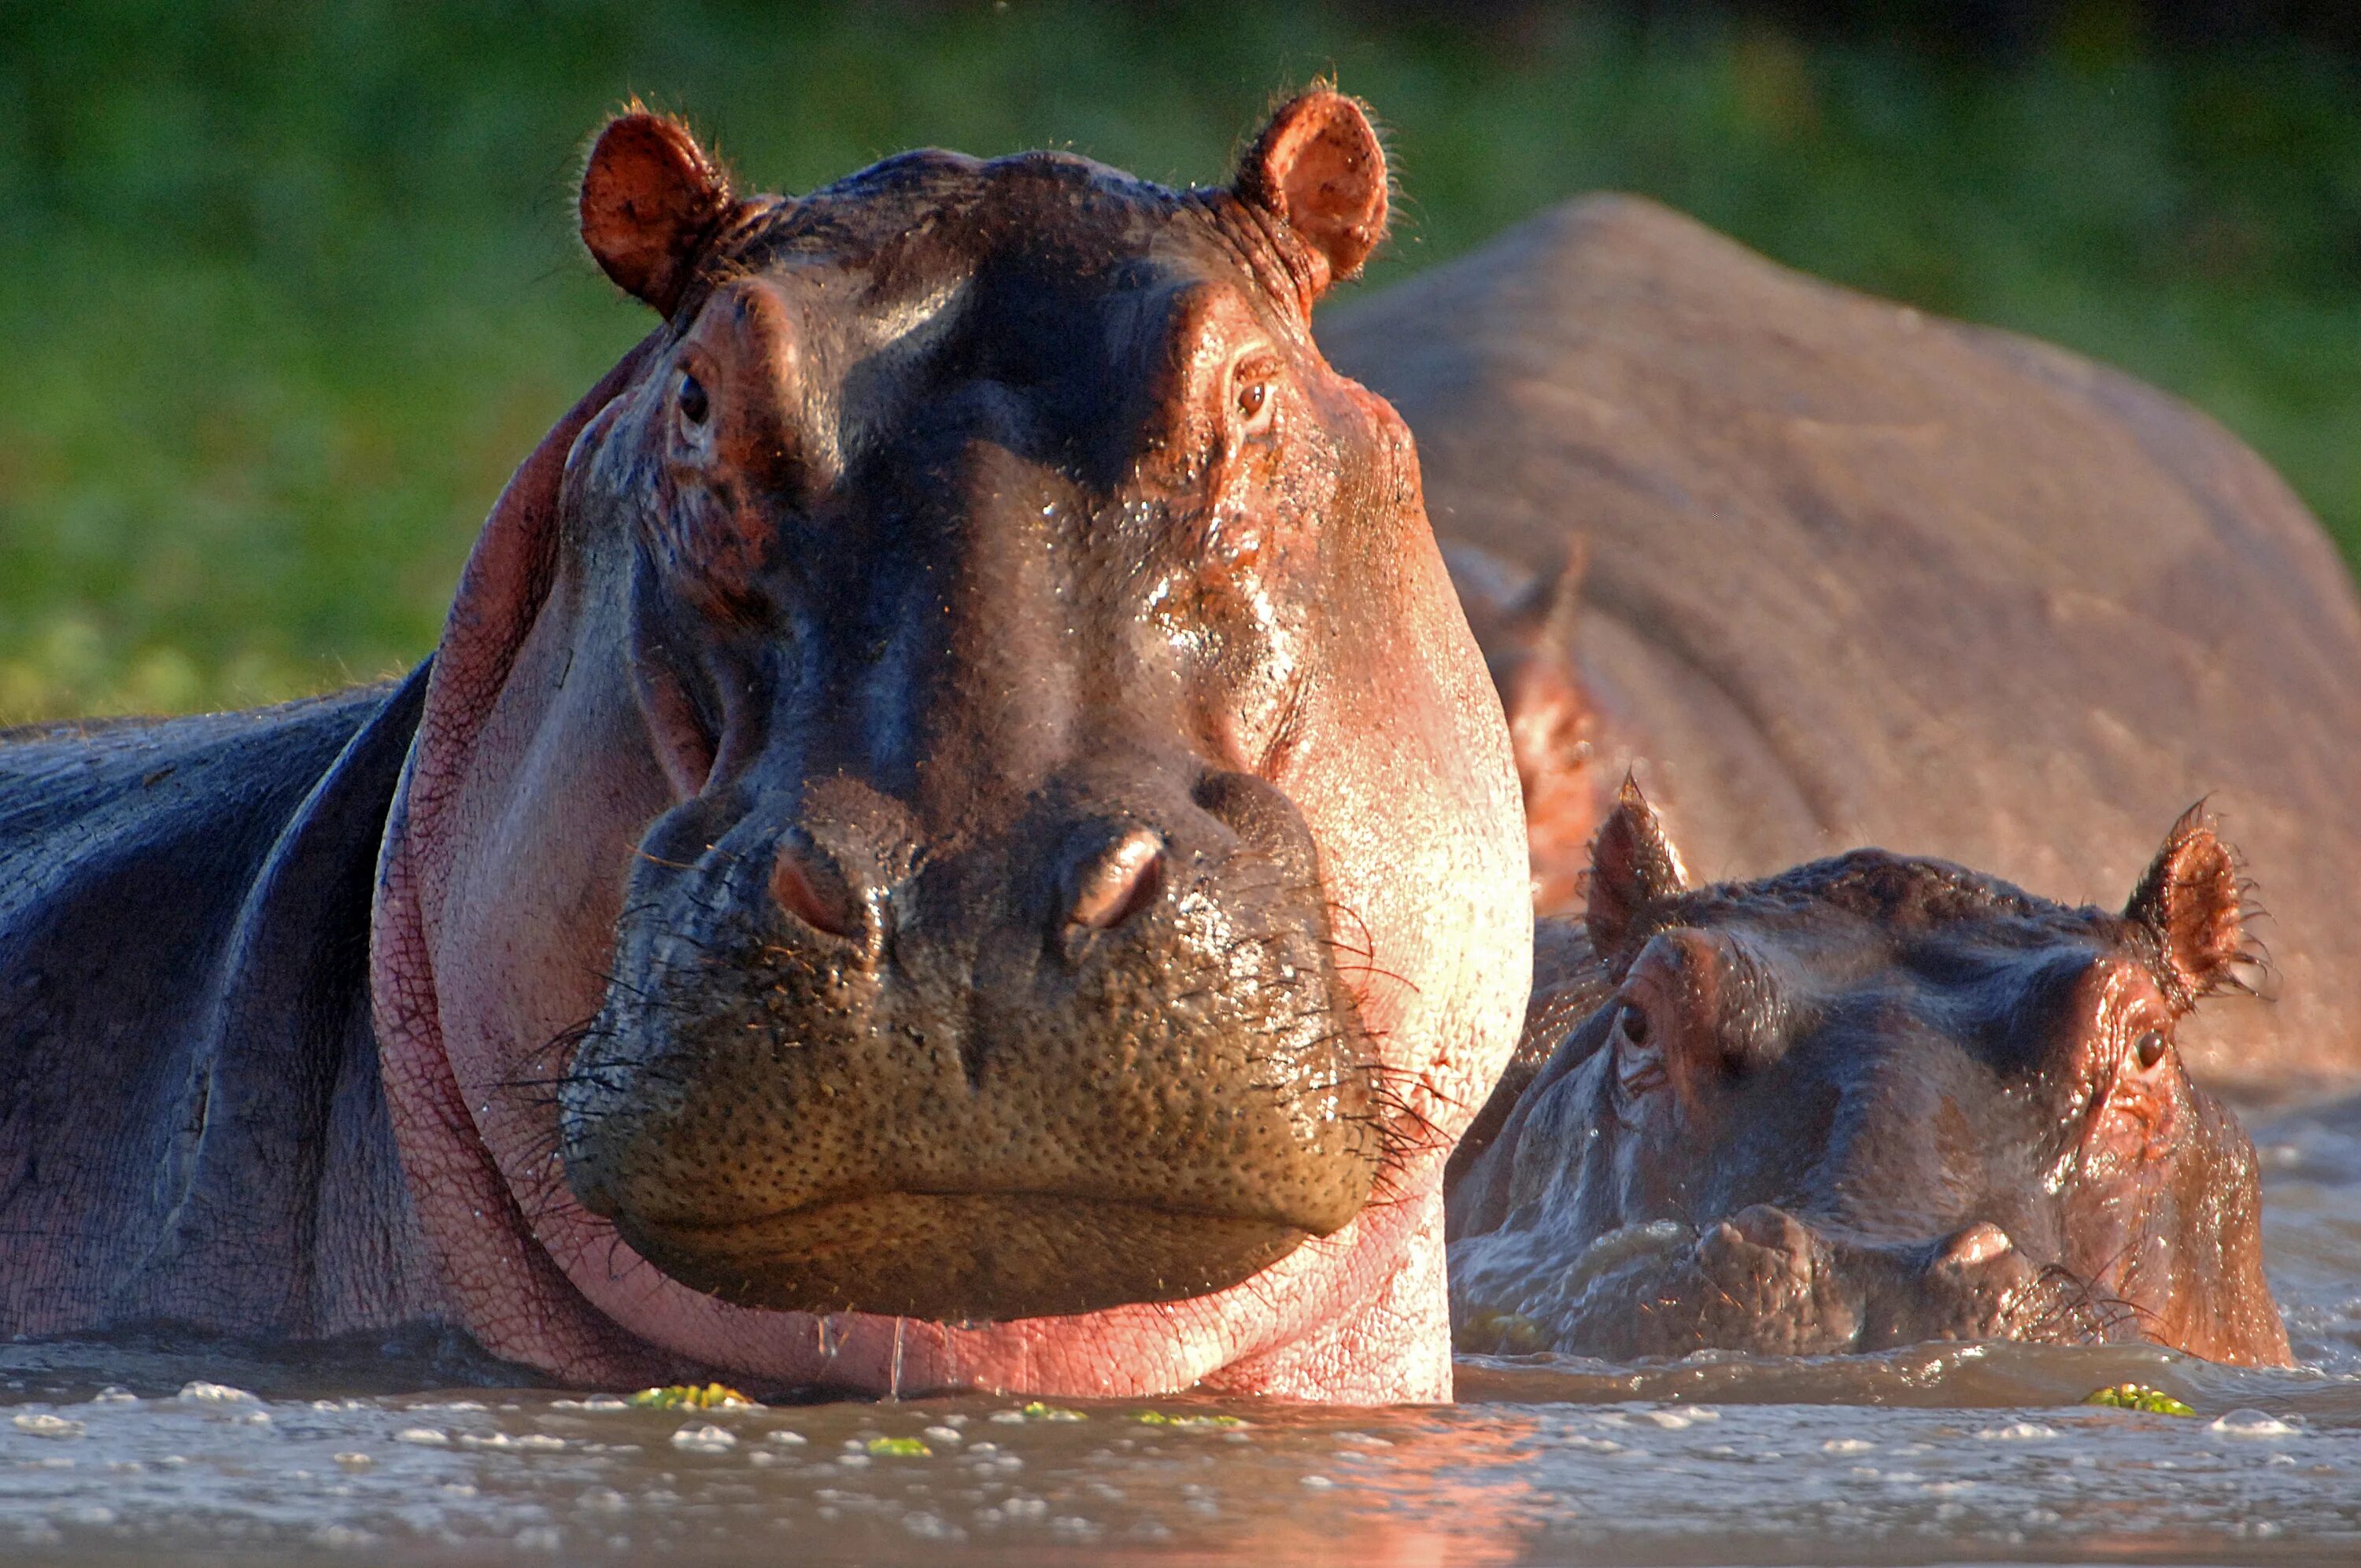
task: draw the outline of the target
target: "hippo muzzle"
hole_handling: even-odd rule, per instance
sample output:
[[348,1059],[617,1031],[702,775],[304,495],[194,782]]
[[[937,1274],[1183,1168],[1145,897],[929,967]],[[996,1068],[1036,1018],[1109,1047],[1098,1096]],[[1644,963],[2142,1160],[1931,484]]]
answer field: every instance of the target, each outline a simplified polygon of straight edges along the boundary
[[1203,1293],[1234,1283],[1353,1218],[1368,1197],[1380,1152],[1373,1067],[1351,999],[1335,976],[1312,843],[1293,806],[1268,784],[1239,773],[1180,770],[1120,802],[1059,789],[1005,832],[957,849],[921,850],[896,801],[847,779],[815,785],[794,814],[763,799],[690,802],[656,824],[634,875],[605,1008],[582,1041],[561,1093],[565,1166],[577,1196],[675,1277],[741,1305],[974,1320],[1054,1315]]

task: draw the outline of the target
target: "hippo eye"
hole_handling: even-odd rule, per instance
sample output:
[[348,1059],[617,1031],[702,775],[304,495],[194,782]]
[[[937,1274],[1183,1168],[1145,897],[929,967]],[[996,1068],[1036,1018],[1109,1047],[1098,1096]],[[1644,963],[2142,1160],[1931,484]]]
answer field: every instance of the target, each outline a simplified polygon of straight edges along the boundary
[[2152,1071],[2163,1058],[2167,1050],[2167,1040],[2161,1032],[2152,1029],[2140,1033],[2134,1044],[2134,1054],[2136,1061],[2142,1071]]
[[709,416],[709,399],[702,384],[693,374],[683,372],[677,394],[678,405],[684,417],[692,424],[703,425]]
[[1276,368],[1266,361],[1257,360],[1241,367],[1233,390],[1234,407],[1238,420],[1246,433],[1256,433],[1268,424],[1275,408],[1273,383]]
[[1624,1003],[1616,1016],[1615,1027],[1624,1039],[1633,1046],[1643,1047],[1648,1044],[1650,1025],[1646,1011],[1635,1003]]

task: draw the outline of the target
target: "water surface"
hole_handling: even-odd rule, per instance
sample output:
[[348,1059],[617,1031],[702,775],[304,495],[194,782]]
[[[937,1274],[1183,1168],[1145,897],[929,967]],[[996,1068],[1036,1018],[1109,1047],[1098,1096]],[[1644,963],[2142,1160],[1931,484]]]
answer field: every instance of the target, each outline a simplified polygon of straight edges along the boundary
[[[1036,1409],[1003,1398],[664,1413],[555,1389],[476,1385],[499,1370],[434,1343],[340,1348],[290,1357],[135,1343],[0,1345],[0,1560],[13,1562],[316,1562],[721,1563],[1337,1563],[1359,1568],[1488,1563],[1928,1563],[1967,1561],[2310,1562],[2361,1559],[2361,1102],[2249,1118],[2266,1162],[2267,1253],[2303,1368],[2245,1373],[2147,1349],[1932,1345],[1885,1356],[1811,1360],[1706,1359],[1625,1367],[1550,1357],[1463,1360],[1457,1406],[1364,1412],[1189,1398]],[[2169,1390],[2198,1408],[2192,1420],[2086,1407],[2083,1395],[2126,1379]]]

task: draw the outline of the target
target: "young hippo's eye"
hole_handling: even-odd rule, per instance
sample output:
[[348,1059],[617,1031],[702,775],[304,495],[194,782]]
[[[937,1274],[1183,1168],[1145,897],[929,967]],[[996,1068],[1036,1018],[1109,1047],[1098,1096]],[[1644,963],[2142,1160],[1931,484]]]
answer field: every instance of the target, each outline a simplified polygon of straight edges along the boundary
[[2169,1049],[2169,1041],[2161,1031],[2150,1028],[2137,1036],[2133,1045],[2133,1058],[2138,1069],[2144,1072],[2152,1071],[2162,1062]]
[[681,376],[676,396],[679,409],[684,419],[691,425],[701,426],[707,422],[711,411],[708,396],[701,381],[692,373],[684,370]]
[[1649,1021],[1645,1009],[1628,1002],[1620,1005],[1615,1018],[1613,1027],[1620,1038],[1631,1046],[1644,1047],[1649,1040]]

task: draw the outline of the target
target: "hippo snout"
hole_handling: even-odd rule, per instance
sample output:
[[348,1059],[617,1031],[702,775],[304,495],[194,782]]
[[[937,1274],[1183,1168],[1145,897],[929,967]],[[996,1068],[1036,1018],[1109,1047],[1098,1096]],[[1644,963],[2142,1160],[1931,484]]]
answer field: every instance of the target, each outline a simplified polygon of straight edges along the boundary
[[1314,847],[1292,805],[1257,779],[1210,772],[1184,791],[1049,789],[1016,821],[925,843],[895,800],[842,778],[807,791],[799,808],[689,802],[651,832],[634,877],[605,1007],[584,1038],[560,1091],[565,1167],[575,1194],[668,1274],[741,1305],[979,1321],[1051,1315],[1195,1295],[1232,1284],[1354,1218],[1367,1201],[1382,1156],[1373,1053],[1334,967]]

